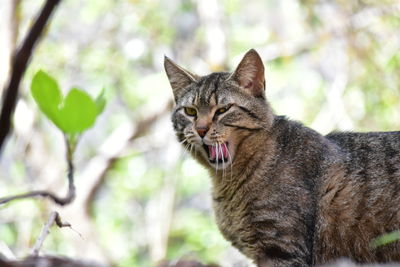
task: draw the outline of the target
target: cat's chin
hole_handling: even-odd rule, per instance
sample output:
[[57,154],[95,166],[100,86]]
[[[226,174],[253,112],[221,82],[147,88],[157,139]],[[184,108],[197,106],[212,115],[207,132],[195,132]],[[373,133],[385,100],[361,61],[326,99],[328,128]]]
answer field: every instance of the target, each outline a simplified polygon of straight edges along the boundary
[[210,162],[209,160],[209,165],[210,165],[212,169],[217,170],[223,170],[227,168],[231,165],[231,162],[230,161],[226,162],[221,162],[223,161],[217,162]]

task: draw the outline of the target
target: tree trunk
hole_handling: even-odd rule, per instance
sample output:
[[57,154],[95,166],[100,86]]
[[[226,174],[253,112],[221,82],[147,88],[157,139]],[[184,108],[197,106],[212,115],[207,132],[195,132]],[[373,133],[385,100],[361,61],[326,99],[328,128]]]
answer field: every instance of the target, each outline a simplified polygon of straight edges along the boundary
[[0,56],[1,60],[0,69],[0,95],[2,95],[2,91],[9,76],[10,69],[11,65],[11,57],[16,45],[16,41],[18,32],[19,22],[17,15],[17,10],[20,0],[2,0],[0,3],[0,17],[3,18],[3,23],[0,24],[0,40],[2,40],[0,43]]

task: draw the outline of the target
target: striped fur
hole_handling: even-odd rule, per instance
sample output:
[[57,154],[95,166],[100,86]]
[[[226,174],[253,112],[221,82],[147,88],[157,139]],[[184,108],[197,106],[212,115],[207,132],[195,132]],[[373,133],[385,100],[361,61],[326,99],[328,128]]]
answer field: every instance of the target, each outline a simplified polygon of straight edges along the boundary
[[[250,50],[233,73],[214,73],[202,77],[189,73],[166,57],[165,68],[173,89],[176,103],[172,116],[173,125],[179,140],[191,153],[194,158],[209,170],[213,185],[212,194],[217,224],[224,237],[259,266],[307,266],[326,263],[341,257],[347,257],[359,263],[400,261],[400,243],[396,242],[374,249],[369,246],[371,240],[385,233],[400,229],[400,132],[378,133],[334,133],[324,136],[298,123],[274,114],[264,96],[264,67],[256,51]],[[217,153],[216,160],[212,161],[211,150]],[[228,150],[229,156],[223,158],[224,148]]]

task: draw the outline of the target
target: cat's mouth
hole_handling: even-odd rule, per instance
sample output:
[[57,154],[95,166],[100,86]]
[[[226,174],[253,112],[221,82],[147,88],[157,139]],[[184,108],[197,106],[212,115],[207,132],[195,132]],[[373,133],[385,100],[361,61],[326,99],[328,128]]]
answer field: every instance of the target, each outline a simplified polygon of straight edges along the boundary
[[228,165],[231,161],[231,156],[229,150],[229,144],[227,143],[221,143],[223,144],[219,144],[209,145],[203,144],[203,146],[208,156],[208,159],[210,163],[214,165],[218,168],[223,168]]

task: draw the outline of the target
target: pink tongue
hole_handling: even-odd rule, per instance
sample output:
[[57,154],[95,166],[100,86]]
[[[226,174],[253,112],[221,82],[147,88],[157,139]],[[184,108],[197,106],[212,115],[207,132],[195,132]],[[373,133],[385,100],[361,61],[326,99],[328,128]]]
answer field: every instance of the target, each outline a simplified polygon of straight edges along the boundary
[[[209,148],[210,160],[217,160],[221,159],[228,158],[228,154],[227,145],[225,144],[221,144],[223,145],[211,146],[211,145],[207,147]],[[218,159],[217,157],[218,155]]]

